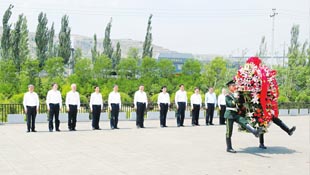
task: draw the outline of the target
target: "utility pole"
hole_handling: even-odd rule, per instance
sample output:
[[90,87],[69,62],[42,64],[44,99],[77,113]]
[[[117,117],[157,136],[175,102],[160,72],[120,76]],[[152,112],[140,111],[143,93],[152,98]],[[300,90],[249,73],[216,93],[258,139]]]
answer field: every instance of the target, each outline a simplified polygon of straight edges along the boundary
[[277,13],[275,8],[272,9],[272,14],[270,16],[272,19],[272,34],[271,43],[272,41],[271,46],[272,44],[271,48],[272,46],[271,51],[271,59],[275,58],[274,57],[274,38],[275,24],[275,16],[279,14]]

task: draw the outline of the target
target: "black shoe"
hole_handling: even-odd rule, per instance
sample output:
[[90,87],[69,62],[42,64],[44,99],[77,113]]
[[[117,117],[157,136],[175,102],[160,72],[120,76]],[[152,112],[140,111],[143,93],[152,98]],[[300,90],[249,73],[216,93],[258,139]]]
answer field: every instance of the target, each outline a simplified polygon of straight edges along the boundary
[[28,133],[31,131],[29,130],[25,131]]
[[38,132],[35,130],[31,130],[31,132]]
[[120,129],[117,127],[115,127],[115,129]]
[[261,144],[260,143],[259,148],[263,149],[267,149],[267,147],[263,144]]
[[206,126],[210,125],[208,124],[210,123],[206,123]]
[[116,128],[112,127],[110,128],[113,130]]
[[164,127],[169,127],[165,125]]
[[143,126],[139,127],[142,128],[146,128]]
[[180,127],[182,125],[177,125],[177,127]]
[[294,132],[296,129],[296,127],[294,126],[290,129],[288,134],[291,136]]
[[201,126],[198,124],[196,124],[196,126]]
[[72,129],[72,131],[76,131],[76,129]]
[[212,123],[210,123],[210,125],[215,125]]
[[58,132],[62,131],[60,129],[56,129],[57,133]]
[[230,148],[231,149],[227,149],[227,152],[232,153],[237,153],[234,149]]

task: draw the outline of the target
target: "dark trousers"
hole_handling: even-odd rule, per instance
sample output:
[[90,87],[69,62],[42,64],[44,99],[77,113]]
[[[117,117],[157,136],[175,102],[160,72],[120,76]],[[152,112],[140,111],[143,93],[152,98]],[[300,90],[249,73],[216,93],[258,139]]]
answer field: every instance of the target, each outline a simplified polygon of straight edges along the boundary
[[55,126],[56,130],[59,130],[60,121],[59,120],[59,114],[60,108],[59,104],[54,104],[50,103],[49,106],[50,109],[49,114],[49,130],[53,130],[54,126],[53,128],[53,119],[55,115]]
[[92,128],[94,129],[98,129],[100,128],[99,125],[101,110],[101,105],[92,105]]
[[178,108],[177,113],[178,111],[177,120],[177,126],[183,126],[184,124],[185,113],[186,103],[184,102],[178,102]]
[[69,105],[68,120],[68,129],[71,130],[75,130],[76,125],[77,113],[77,105]]
[[168,109],[168,103],[160,103],[160,125],[162,126],[166,126],[166,120]]
[[207,103],[207,109],[206,113],[207,111],[206,118],[206,124],[213,124],[213,120],[214,110],[214,105],[215,107],[214,103]]
[[192,125],[199,125],[199,119],[200,105],[194,104],[193,103],[192,118]]
[[220,125],[224,125],[225,123],[224,112],[225,114],[226,109],[226,105],[220,105],[220,112],[219,123]]
[[247,123],[248,124],[246,119],[245,118],[238,115],[237,115],[232,119],[226,119],[226,138],[231,138],[233,130],[233,126],[234,122],[236,122],[242,126],[244,128],[246,128]]
[[111,104],[111,113],[110,126],[112,129],[117,128],[119,127],[117,127],[119,114],[120,107],[119,109],[119,104]]
[[137,102],[136,107],[137,105],[136,114],[136,126],[139,127],[144,127],[144,113],[146,108],[146,104],[144,103]]
[[35,122],[37,111],[37,107],[35,106],[26,106],[27,108],[27,115],[26,113],[27,119],[26,117],[27,123],[27,130],[30,131],[30,128],[33,132],[35,129]]

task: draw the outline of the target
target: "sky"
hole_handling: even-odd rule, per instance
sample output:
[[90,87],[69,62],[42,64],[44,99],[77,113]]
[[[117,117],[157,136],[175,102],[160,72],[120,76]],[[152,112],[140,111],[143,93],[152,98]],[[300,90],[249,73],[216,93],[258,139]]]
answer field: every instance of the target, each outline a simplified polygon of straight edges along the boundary
[[61,18],[65,14],[69,15],[69,24],[72,31],[71,33],[91,37],[96,33],[99,38],[103,38],[106,25],[112,17],[111,39],[130,39],[143,41],[145,36],[148,17],[153,13],[152,26],[153,44],[158,45],[171,50],[185,53],[202,54],[215,54],[240,56],[243,52],[247,55],[254,55],[258,50],[262,36],[265,36],[267,41],[267,50],[271,52],[272,24],[272,19],[270,16],[274,7],[278,15],[275,16],[274,46],[276,55],[282,55],[285,47],[286,49],[290,42],[290,30],[294,24],[300,25],[300,42],[302,43],[310,38],[310,19],[309,15],[310,5],[310,0],[229,0],[86,0],[0,0],[0,20],[2,21],[3,14],[10,4],[14,5],[12,18],[10,22],[15,23],[18,15],[22,13],[27,17],[29,31],[35,32],[37,24],[37,20],[38,14],[42,11],[47,14],[49,22],[49,27],[54,21],[56,32],[59,31]]

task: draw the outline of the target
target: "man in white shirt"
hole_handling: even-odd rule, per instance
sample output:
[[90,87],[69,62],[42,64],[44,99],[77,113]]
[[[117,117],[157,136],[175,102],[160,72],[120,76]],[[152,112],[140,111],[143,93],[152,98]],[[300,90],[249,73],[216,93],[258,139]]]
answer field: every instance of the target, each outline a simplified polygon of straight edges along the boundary
[[37,113],[39,109],[39,98],[37,94],[37,93],[34,92],[34,85],[30,84],[29,86],[28,84],[28,92],[24,94],[23,103],[24,110],[26,114],[27,124],[27,132],[30,132],[30,129],[32,132],[36,132],[35,127],[35,121]]
[[60,127],[59,112],[62,107],[62,99],[60,91],[56,90],[58,89],[58,85],[55,83],[52,84],[52,89],[48,91],[46,98],[46,101],[47,109],[49,112],[49,131],[52,132],[54,127],[53,126],[53,119],[55,115],[55,127],[56,131],[60,132],[59,125]]
[[224,114],[226,110],[226,103],[225,99],[226,93],[226,89],[224,88],[223,87],[222,92],[218,97],[218,106],[220,110],[219,124],[221,125],[225,125],[225,121]]
[[209,89],[209,93],[208,91],[205,95],[205,104],[207,112],[206,117],[206,125],[213,125],[213,119],[214,111],[216,104],[217,100],[216,98],[216,94],[214,92],[212,87],[210,88]]
[[202,98],[199,92],[200,92],[200,91],[198,87],[195,88],[195,93],[191,96],[190,100],[191,102],[192,118],[192,126],[199,126],[199,114],[202,103]]
[[119,112],[121,108],[121,97],[119,92],[118,91],[118,85],[114,85],[112,93],[111,91],[108,98],[108,105],[109,109],[111,112],[110,126],[112,130],[115,129],[119,129],[117,125],[118,125],[118,120]]
[[134,107],[136,110],[136,124],[137,128],[144,128],[144,114],[148,103],[147,101],[147,97],[145,92],[144,91],[144,85],[140,85],[139,88],[139,90],[135,92],[134,99]]
[[92,129],[95,130],[101,130],[99,126],[100,117],[101,111],[103,107],[102,93],[101,95],[99,86],[95,86],[94,89],[96,91],[91,94],[90,102],[89,106],[92,113]]
[[68,113],[68,127],[69,131],[76,131],[76,122],[78,109],[80,109],[80,98],[79,94],[76,90],[76,84],[72,84],[71,87],[71,91],[68,92],[66,96],[66,106]]
[[158,95],[158,99],[157,103],[160,111],[160,127],[167,127],[166,122],[166,118],[168,110],[168,108],[170,104],[170,97],[168,92],[167,94],[167,88],[168,87],[164,86],[161,88],[162,92]]
[[175,98],[175,102],[177,110],[176,116],[177,120],[177,126],[180,127],[184,127],[185,109],[186,111],[187,101],[187,94],[185,90],[184,89],[184,85],[182,84],[178,86],[180,88],[176,93]]

